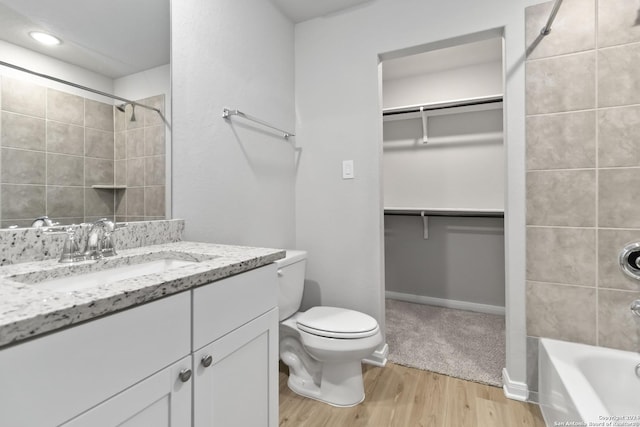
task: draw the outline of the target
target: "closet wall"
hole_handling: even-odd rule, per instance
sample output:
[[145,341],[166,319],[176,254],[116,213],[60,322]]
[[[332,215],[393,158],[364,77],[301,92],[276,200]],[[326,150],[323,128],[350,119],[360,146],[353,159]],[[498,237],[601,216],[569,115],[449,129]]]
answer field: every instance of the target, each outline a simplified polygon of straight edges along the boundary
[[[420,113],[386,116],[383,125],[384,137],[383,156],[385,219],[385,277],[387,297],[411,301],[493,313],[504,313],[504,193],[503,111],[500,103],[491,103],[479,108],[439,110],[427,119],[428,144],[423,143],[423,121]],[[383,112],[404,107],[502,95],[501,39],[451,49],[423,54],[428,63],[427,72],[415,73],[421,68],[405,60],[406,73],[390,60],[383,63]],[[448,215],[429,216],[429,210],[448,210]],[[459,216],[458,211],[474,211],[476,216]],[[426,209],[426,221],[419,213]],[[474,58],[469,57],[469,52],[478,52]]]

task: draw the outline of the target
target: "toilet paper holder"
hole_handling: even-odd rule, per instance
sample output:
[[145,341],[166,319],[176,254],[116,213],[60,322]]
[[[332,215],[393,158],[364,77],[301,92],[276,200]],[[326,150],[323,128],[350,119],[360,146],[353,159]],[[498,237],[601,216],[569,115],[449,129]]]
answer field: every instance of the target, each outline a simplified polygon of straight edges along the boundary
[[626,245],[621,251],[619,255],[619,263],[622,270],[626,275],[636,280],[640,280],[640,242],[634,242]]

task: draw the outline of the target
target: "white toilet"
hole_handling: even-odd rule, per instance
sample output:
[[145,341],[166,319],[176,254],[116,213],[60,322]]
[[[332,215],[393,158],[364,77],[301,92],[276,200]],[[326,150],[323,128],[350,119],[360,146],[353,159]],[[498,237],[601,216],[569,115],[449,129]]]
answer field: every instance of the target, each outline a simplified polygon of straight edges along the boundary
[[288,250],[286,258],[277,261],[279,288],[278,302],[280,321],[280,359],[289,366],[288,387],[298,394],[336,406],[345,407],[356,405],[364,400],[364,391],[361,360],[370,355],[382,343],[382,334],[375,318],[360,312],[336,307],[314,307],[305,312],[299,312],[303,292],[307,252]]

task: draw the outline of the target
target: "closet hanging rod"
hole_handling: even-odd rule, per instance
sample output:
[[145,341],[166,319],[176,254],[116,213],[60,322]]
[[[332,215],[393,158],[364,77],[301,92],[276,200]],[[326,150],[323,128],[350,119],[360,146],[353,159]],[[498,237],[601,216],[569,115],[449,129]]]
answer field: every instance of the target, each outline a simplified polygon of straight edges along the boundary
[[551,31],[551,27],[555,19],[563,0],[556,0],[553,6],[552,10],[548,19],[544,27],[541,29],[540,33],[543,37],[544,36],[548,35]]
[[435,216],[458,217],[477,217],[500,218],[504,218],[504,211],[498,210],[481,210],[459,209],[427,209],[395,208],[384,208],[384,215],[396,215],[419,216]]
[[237,109],[233,110],[224,107],[222,117],[225,119],[230,119],[230,117],[235,115],[243,118],[247,120],[252,121],[282,133],[284,138],[287,139],[291,136],[296,136],[293,132],[286,131],[279,128],[271,124],[247,114]]
[[430,104],[420,105],[383,110],[383,116],[390,116],[400,114],[412,113],[424,111],[430,111],[472,106],[476,106],[490,104],[503,102],[503,96],[492,96],[488,97],[439,103],[435,104]]
[[41,73],[3,61],[0,61],[0,66],[3,66],[53,81],[103,96],[116,100],[122,101],[127,104],[138,106],[147,109],[155,111],[159,114],[161,118],[167,125],[169,124],[162,112],[157,108],[149,106],[115,95],[95,89],[90,88],[79,84]]

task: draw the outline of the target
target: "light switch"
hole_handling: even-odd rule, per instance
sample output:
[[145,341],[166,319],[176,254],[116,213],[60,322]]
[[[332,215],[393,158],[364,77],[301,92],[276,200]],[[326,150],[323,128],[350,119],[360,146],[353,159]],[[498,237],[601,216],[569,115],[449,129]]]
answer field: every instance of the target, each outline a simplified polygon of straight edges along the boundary
[[355,174],[354,173],[354,161],[352,160],[344,160],[342,164],[342,178],[345,179],[353,179]]

